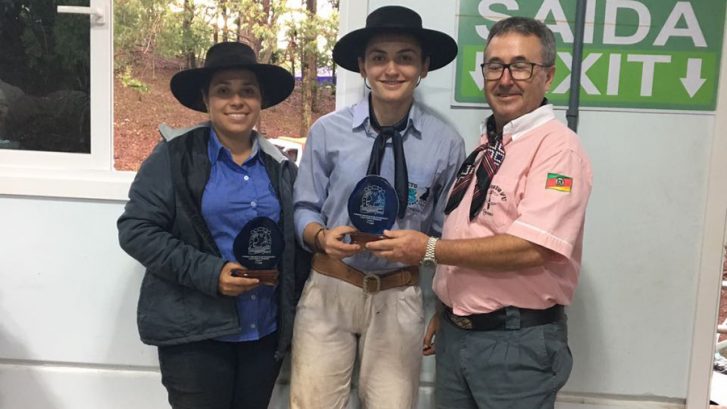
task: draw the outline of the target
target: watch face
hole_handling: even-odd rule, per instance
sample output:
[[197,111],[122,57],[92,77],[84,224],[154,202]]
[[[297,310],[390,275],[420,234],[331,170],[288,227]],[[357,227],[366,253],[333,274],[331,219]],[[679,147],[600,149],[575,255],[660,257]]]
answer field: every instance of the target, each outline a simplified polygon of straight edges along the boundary
[[433,259],[429,258],[426,258],[422,260],[422,266],[429,267],[435,267],[436,265],[435,261]]

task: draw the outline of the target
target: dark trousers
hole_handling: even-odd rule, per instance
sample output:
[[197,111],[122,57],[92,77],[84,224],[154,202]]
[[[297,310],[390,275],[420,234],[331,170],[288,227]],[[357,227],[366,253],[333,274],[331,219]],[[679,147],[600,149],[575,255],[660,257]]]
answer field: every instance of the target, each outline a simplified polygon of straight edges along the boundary
[[[567,343],[567,326],[565,318],[560,321],[548,324],[516,329],[483,331],[465,330],[454,326],[443,314],[439,317],[440,326],[436,336],[436,365],[435,398],[437,409],[553,409],[557,392],[566,382],[572,369],[572,358]],[[508,316],[506,325],[510,328],[519,328],[519,316]]]
[[282,363],[273,359],[277,344],[277,332],[256,341],[244,342],[224,342],[209,340],[173,346],[163,346],[158,348],[158,353],[163,385],[167,388],[169,401],[173,409],[266,409]]

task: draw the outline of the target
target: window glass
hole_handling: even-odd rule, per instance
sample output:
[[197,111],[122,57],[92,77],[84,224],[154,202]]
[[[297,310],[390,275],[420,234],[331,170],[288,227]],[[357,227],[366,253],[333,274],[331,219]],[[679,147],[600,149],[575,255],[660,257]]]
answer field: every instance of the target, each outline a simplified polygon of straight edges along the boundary
[[57,5],[89,6],[88,0],[63,0],[59,5],[56,1],[38,0],[17,0],[13,1],[0,1],[0,43],[2,47],[0,54],[0,149],[15,149],[35,151],[90,153],[90,103],[89,38],[90,20],[88,15],[58,13]]

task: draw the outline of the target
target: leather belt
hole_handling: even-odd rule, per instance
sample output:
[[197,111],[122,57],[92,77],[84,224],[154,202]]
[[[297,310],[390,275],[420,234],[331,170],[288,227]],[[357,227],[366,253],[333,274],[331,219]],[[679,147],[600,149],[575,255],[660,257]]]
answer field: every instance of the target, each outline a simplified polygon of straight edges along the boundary
[[460,329],[479,331],[504,330],[513,330],[547,324],[559,321],[564,317],[564,309],[562,305],[555,305],[551,307],[543,310],[519,308],[510,306],[488,313],[463,316],[455,315],[450,307],[445,307],[444,314],[448,321]]
[[371,294],[398,287],[417,285],[419,277],[419,266],[410,266],[394,271],[381,274],[367,274],[346,264],[339,260],[334,259],[322,253],[315,253],[313,257],[312,268],[319,273],[331,277],[336,278],[356,286],[362,289],[364,293]]

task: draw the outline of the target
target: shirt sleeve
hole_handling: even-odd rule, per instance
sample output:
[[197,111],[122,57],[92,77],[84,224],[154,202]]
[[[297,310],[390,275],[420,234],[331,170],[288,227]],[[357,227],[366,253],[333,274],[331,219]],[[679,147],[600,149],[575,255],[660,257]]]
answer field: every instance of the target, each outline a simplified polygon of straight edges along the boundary
[[536,154],[529,170],[523,196],[518,206],[519,215],[507,231],[508,234],[519,237],[554,251],[568,258],[572,255],[575,244],[582,233],[586,207],[591,190],[592,180],[589,160],[577,147],[567,143],[570,135],[561,135],[566,142],[556,142],[545,140]]
[[443,172],[441,172],[436,183],[434,192],[436,201],[434,204],[432,221],[429,234],[437,237],[441,236],[445,216],[444,212],[451,187],[455,179],[461,165],[465,158],[465,148],[463,138],[453,129],[451,129],[452,136],[449,138],[453,141],[448,152],[446,166]]
[[306,226],[311,223],[319,223],[325,227],[326,223],[321,212],[327,193],[327,188],[329,183],[330,167],[327,161],[324,127],[317,122],[311,128],[308,135],[301,160],[296,181],[294,187],[294,219],[297,239],[304,248],[310,250],[303,240],[303,232]]

